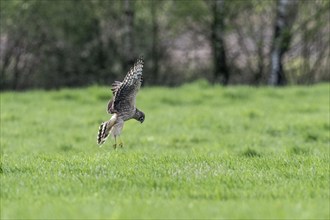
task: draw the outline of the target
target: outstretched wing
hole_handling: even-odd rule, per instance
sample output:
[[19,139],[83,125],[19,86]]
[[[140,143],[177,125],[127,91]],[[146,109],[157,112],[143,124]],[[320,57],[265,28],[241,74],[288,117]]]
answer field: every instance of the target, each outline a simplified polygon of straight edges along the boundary
[[115,110],[113,108],[113,102],[115,95],[117,91],[120,87],[122,83],[122,82],[119,81],[115,81],[112,85],[111,91],[112,89],[113,96],[109,102],[108,101],[107,111],[110,115],[111,114],[115,113]]
[[144,63],[142,58],[141,58],[136,61],[134,65],[129,71],[122,82],[120,82],[116,81],[112,86],[113,95],[113,99],[108,103],[108,111],[109,113],[113,113],[117,112],[119,112],[117,113],[130,111],[135,108],[136,95],[138,91],[141,86],[143,78],[142,73],[143,69],[143,65]]

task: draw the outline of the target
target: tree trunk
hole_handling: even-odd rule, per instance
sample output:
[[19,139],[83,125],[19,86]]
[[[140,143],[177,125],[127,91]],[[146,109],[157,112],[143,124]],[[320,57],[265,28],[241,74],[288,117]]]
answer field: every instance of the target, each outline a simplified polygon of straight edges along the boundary
[[159,31],[158,28],[157,15],[156,11],[157,9],[156,4],[159,3],[155,1],[151,1],[151,9],[152,29],[152,76],[153,78],[151,80],[152,84],[156,84],[158,83],[159,67],[159,57],[158,48],[159,44],[158,35]]
[[224,0],[216,0],[212,2],[213,17],[212,32],[212,46],[213,52],[214,72],[214,76],[215,82],[220,82],[224,85],[227,85],[229,80],[229,73],[226,60],[226,54],[224,42]]
[[134,1],[130,0],[124,0],[124,23],[123,44],[123,66],[124,70],[128,70],[133,64],[135,60],[134,41]]
[[258,39],[257,46],[257,55],[258,59],[257,62],[258,68],[256,74],[254,76],[254,84],[259,85],[263,77],[264,73],[264,54],[263,50],[264,44],[264,37],[262,33],[263,32],[260,32],[259,41]]
[[269,85],[284,85],[286,82],[286,80],[283,68],[283,56],[289,48],[292,35],[291,31],[292,25],[296,16],[298,7],[296,0],[277,0],[277,12],[275,24],[274,36],[272,45],[271,56],[271,70],[269,80]]

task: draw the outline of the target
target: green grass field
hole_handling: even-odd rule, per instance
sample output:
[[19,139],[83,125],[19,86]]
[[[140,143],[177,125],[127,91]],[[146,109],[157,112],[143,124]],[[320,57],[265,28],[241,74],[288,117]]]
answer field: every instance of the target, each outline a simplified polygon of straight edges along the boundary
[[43,219],[134,218],[214,218],[255,218],[330,219],[329,200],[329,156],[329,84],[301,87],[268,88],[211,86],[202,81],[176,88],[143,88],[138,95],[137,106],[146,113],[146,121],[142,124],[132,120],[126,123],[122,135],[125,147],[117,150],[112,149],[113,140],[109,139],[101,148],[96,145],[96,137],[99,124],[110,117],[104,110],[111,92],[108,87],[91,87],[84,89],[64,89],[57,91],[32,91],[23,93],[1,92],[1,219]]

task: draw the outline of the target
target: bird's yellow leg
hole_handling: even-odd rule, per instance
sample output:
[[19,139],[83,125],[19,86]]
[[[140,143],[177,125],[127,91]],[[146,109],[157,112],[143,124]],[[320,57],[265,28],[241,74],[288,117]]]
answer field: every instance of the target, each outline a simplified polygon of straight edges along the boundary
[[124,144],[123,143],[122,139],[121,139],[119,135],[119,146],[122,148]]
[[117,146],[116,137],[117,136],[114,136],[115,142],[113,145],[113,147],[115,150]]

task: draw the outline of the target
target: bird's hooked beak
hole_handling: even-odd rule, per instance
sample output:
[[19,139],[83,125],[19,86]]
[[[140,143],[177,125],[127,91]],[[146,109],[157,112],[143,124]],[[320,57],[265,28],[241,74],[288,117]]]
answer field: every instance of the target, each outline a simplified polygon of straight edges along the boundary
[[141,125],[144,121],[145,119],[144,116],[142,120],[140,120]]

